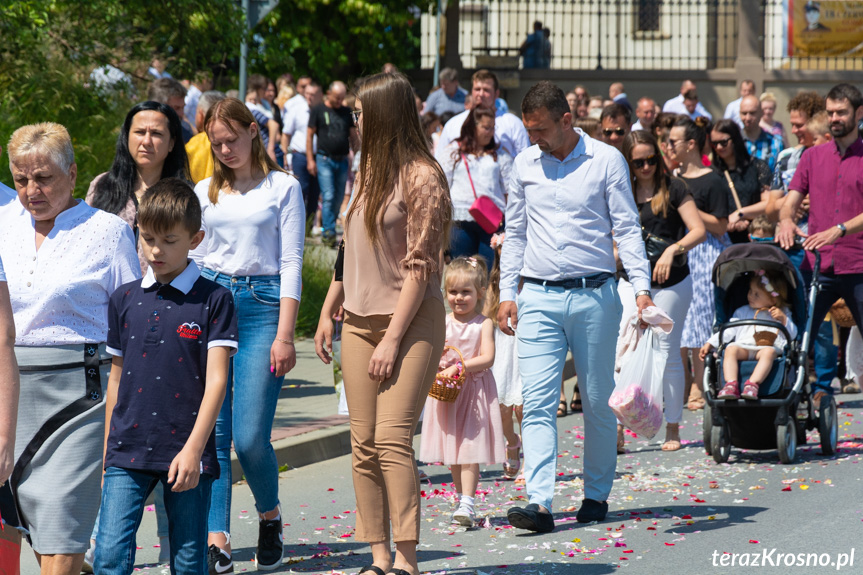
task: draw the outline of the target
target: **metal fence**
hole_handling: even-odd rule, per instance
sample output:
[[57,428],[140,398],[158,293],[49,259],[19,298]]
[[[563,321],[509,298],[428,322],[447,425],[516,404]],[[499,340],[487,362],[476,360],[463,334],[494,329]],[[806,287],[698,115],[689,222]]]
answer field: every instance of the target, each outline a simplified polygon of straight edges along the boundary
[[[708,69],[733,67],[736,56],[738,0],[461,0],[459,8],[459,53],[464,67],[472,68],[486,56],[517,56],[519,48],[532,31],[534,22],[539,21],[548,29],[551,48],[550,69]],[[433,68],[437,33],[434,6],[422,18],[422,68]]]
[[764,29],[763,42],[765,70],[863,70],[863,1],[843,2],[839,1],[803,2],[799,0],[762,0],[762,8]]

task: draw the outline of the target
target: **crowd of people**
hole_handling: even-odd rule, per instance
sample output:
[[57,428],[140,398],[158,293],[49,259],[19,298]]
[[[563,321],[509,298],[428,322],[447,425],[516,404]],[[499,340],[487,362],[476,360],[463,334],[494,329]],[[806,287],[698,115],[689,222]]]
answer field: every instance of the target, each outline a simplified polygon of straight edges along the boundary
[[[607,98],[541,81],[527,91],[516,117],[501,98],[496,74],[479,69],[464,90],[452,68],[440,71],[440,86],[423,101],[405,76],[390,68],[348,86],[336,80],[324,89],[311,78],[251,76],[244,99],[212,89],[212,77],[201,73],[185,86],[154,64],[147,99],[129,109],[109,169],[91,181],[84,201],[74,198],[77,174],[72,136],[55,122],[21,126],[6,146],[15,189],[0,185],[0,350],[0,515],[27,536],[45,574],[131,574],[144,501],[155,490],[162,558],[174,573],[232,573],[230,452],[232,444],[254,497],[259,523],[256,568],[269,571],[283,564],[283,539],[277,462],[269,439],[282,382],[297,362],[294,345],[307,228],[339,252],[315,337],[316,353],[329,364],[338,321],[342,321],[341,365],[350,418],[357,540],[370,543],[372,562],[362,573],[416,575],[422,501],[412,439],[423,413],[420,461],[450,465],[457,494],[452,522],[472,528],[480,465],[502,465],[505,477],[526,484],[528,503],[507,511],[513,527],[551,532],[558,442],[556,420],[570,409],[584,411],[584,497],[577,521],[604,521],[618,454],[626,451],[624,428],[609,407],[623,336],[656,312],[670,320],[662,387],[666,426],[662,451],[678,451],[683,408],[703,409],[703,359],[716,348],[711,271],[719,253],[734,243],[770,241],[789,251],[799,237],[807,251],[789,252],[808,283],[813,281],[813,249],[821,250],[821,291],[815,307],[813,402],[833,393],[839,363],[838,340],[860,340],[859,329],[835,331],[825,319],[841,297],[859,327],[863,318],[863,144],[863,97],[856,87],[839,83],[825,95],[803,91],[787,102],[794,147],[775,115],[778,99],[745,80],[723,119],[713,122],[690,80],[661,107],[645,96],[632,105],[621,83],[611,84]],[[744,332],[726,351],[724,399],[755,399],[776,352],[772,346],[751,346]],[[734,317],[769,316],[795,335],[783,279],[761,272],[751,278],[748,303]],[[578,379],[571,404],[563,388],[564,364],[570,351]],[[759,360],[748,381],[738,383],[737,360]],[[437,381],[456,386],[455,398],[429,394]],[[841,393],[860,393],[859,383],[846,377]]]

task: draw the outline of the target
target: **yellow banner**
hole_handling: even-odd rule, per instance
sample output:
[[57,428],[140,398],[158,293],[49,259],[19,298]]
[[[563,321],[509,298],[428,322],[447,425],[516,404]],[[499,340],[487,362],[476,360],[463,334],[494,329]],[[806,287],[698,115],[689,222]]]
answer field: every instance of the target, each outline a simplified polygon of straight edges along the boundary
[[789,56],[802,57],[863,57],[863,1],[820,1],[789,0],[790,5],[788,33],[791,38]]

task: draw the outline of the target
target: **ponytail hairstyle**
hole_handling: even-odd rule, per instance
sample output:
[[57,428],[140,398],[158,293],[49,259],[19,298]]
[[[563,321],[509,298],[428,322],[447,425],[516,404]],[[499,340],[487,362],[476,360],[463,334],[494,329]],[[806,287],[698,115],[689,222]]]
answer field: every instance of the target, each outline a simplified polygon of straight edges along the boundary
[[480,312],[483,305],[483,292],[488,286],[488,269],[485,260],[482,256],[477,255],[469,257],[460,257],[453,259],[446,268],[444,278],[444,289],[449,290],[457,281],[461,280],[469,282],[475,288],[478,297],[476,311]]
[[622,151],[629,167],[633,195],[637,203],[635,169],[632,163],[632,154],[635,147],[642,144],[650,146],[657,160],[653,177],[654,194],[650,202],[652,211],[654,215],[662,214],[663,219],[667,217],[668,209],[670,203],[669,178],[658,143],[650,133],[644,130],[636,130],[625,136],[622,145]]
[[707,135],[707,129],[709,122],[706,117],[701,116],[694,120],[685,115],[679,115],[672,127],[680,127],[684,128],[685,137],[687,141],[691,140],[695,141],[697,151],[700,157],[706,143]]
[[[239,129],[248,129],[252,124],[256,124],[256,120],[244,103],[235,98],[227,98],[216,103],[208,110],[204,123],[204,130],[208,135],[211,128],[216,121],[220,122],[235,136],[239,135]],[[220,162],[211,149],[214,168],[208,191],[208,199],[213,205],[217,204],[220,190],[226,185],[233,186],[235,179],[235,175],[232,169]],[[267,155],[259,130],[252,140],[250,162],[265,176],[273,171],[288,173]]]
[[112,214],[117,214],[124,209],[131,197],[137,207],[137,198],[134,192],[138,178],[137,166],[132,158],[128,144],[132,121],[137,114],[144,111],[157,111],[167,118],[169,135],[174,144],[163,163],[160,179],[174,177],[190,181],[188,157],[183,143],[180,119],[172,108],[164,104],[153,101],[145,101],[135,105],[127,114],[117,140],[115,155],[110,170],[96,183],[92,206]]

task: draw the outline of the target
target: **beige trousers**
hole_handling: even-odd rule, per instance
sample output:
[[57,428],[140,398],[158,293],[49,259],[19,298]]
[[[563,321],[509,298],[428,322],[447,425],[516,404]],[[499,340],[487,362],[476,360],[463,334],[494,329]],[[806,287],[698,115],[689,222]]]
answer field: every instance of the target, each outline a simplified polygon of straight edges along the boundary
[[420,487],[413,446],[413,439],[420,414],[435,376],[445,341],[445,312],[442,302],[436,299],[426,299],[422,303],[401,342],[392,377],[381,383],[371,380],[368,374],[369,362],[376,346],[383,337],[391,319],[389,315],[361,317],[346,311],[342,335],[342,365],[344,385],[350,417],[353,464],[352,473],[357,503],[356,540],[366,542],[389,541],[391,523],[394,542],[419,541],[420,525]]

